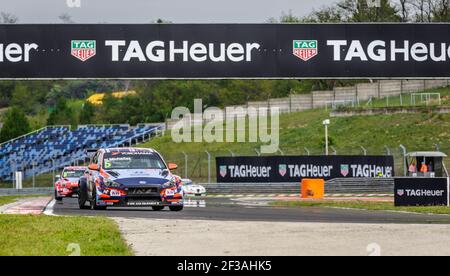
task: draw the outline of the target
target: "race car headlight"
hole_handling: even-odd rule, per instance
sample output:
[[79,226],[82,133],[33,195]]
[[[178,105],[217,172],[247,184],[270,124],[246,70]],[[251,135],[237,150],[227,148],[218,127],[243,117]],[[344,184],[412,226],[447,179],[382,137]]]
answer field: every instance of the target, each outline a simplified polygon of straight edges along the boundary
[[104,183],[104,186],[114,188],[118,188],[122,185],[120,184],[110,180],[106,180]]

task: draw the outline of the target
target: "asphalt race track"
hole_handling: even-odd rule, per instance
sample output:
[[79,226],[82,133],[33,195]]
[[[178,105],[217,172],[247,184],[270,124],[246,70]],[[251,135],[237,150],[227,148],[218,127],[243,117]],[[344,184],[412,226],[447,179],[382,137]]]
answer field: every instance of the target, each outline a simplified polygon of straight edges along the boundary
[[185,207],[183,211],[179,212],[171,212],[167,208],[162,211],[154,211],[150,208],[109,208],[105,211],[81,210],[78,207],[76,198],[65,198],[62,203],[56,203],[53,208],[54,215],[84,215],[88,216],[97,215],[112,217],[131,218],[168,219],[197,220],[238,221],[294,222],[316,222],[339,223],[385,223],[389,224],[393,223],[398,224],[450,224],[450,216],[442,215],[417,214],[385,211],[371,211],[316,207],[275,207],[253,204],[244,204],[231,198],[205,198],[191,201],[189,205],[199,205],[204,207]]

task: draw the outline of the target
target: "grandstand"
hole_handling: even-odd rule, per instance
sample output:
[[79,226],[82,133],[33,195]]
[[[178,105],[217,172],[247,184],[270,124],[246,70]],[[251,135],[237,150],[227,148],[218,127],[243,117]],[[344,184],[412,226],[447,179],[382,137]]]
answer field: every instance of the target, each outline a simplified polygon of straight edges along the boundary
[[140,124],[135,127],[125,124],[119,124],[115,125],[81,125],[72,131],[70,126],[49,126],[1,144],[0,145],[0,180],[7,181],[12,180],[15,171],[22,171],[25,177],[46,173],[80,161],[83,162],[88,158],[87,149],[107,147],[113,147],[130,146],[144,141],[148,139],[158,131],[163,129],[165,125],[157,124]]

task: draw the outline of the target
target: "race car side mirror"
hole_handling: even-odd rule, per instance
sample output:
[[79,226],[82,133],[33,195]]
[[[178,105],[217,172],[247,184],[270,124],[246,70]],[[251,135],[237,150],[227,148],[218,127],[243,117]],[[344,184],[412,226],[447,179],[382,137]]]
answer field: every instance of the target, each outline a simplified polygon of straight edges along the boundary
[[169,170],[174,170],[178,168],[177,164],[173,163],[168,163],[168,166]]
[[88,168],[89,168],[89,170],[99,171],[99,166],[96,164],[90,164]]

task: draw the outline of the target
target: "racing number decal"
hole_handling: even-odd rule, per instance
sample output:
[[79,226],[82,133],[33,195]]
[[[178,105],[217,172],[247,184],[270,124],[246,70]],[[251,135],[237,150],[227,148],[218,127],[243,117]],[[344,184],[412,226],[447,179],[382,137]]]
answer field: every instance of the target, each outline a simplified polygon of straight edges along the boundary
[[104,165],[105,169],[107,169],[111,167],[111,161],[110,161],[107,159],[104,160]]

